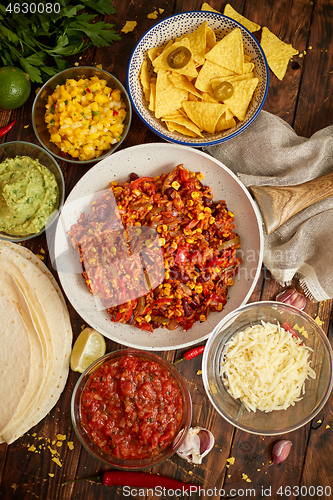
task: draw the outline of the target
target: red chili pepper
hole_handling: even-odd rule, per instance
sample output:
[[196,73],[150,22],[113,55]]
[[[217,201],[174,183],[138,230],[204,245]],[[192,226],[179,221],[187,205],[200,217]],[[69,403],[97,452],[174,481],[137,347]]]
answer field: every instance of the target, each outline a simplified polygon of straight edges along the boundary
[[186,245],[184,245],[178,247],[177,252],[175,259],[175,263],[179,265],[183,264],[185,261],[187,257],[189,251]]
[[[292,336],[298,339],[300,338],[293,328],[292,329],[291,325],[286,321],[282,323],[281,326],[283,328],[287,331],[291,333]],[[303,345],[303,343],[300,344]]]
[[127,486],[147,488],[151,488],[160,487],[170,489],[194,492],[198,491],[198,486],[192,484],[179,481],[162,475],[152,474],[145,472],[119,471],[113,470],[111,471],[106,471],[100,475],[76,480],[63,483],[63,485],[69,484],[80,481],[88,480],[102,483],[106,486]]
[[140,177],[137,179],[131,182],[129,186],[131,190],[132,189],[136,189],[141,183],[146,181],[149,182],[153,182],[154,180],[154,178],[153,177],[143,176],[145,177]]
[[16,121],[15,119],[14,121],[13,121],[2,128],[0,130],[0,137],[4,136],[7,132],[9,132],[14,125]]
[[203,353],[205,348],[205,346],[198,346],[200,347],[196,347],[184,353],[183,357],[173,363],[175,364],[183,360],[189,360]]

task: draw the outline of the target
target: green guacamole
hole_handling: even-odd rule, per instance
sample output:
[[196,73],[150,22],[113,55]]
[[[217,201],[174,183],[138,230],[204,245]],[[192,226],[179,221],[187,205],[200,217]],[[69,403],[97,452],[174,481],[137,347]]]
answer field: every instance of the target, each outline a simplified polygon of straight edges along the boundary
[[59,194],[58,185],[55,177],[48,168],[40,164],[38,160],[34,160],[27,156],[17,156],[14,158],[8,158],[0,164],[0,230],[8,234],[22,236],[37,233],[42,230],[46,223],[48,218],[58,207]]

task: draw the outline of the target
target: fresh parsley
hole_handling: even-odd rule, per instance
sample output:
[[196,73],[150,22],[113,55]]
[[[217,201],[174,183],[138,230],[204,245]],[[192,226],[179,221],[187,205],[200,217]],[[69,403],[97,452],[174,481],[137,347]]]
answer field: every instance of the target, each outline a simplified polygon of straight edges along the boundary
[[[0,60],[3,65],[20,66],[29,76],[32,82],[42,83],[54,75],[68,67],[65,57],[81,53],[92,45],[96,47],[106,47],[116,41],[120,41],[121,37],[114,31],[114,25],[103,21],[96,20],[97,15],[113,15],[116,11],[110,0],[80,0],[79,5],[73,0],[57,0],[61,7],[59,12],[43,13],[35,13],[28,16],[21,12],[10,12],[4,5],[0,5]],[[23,5],[27,0],[14,0],[18,4]]]

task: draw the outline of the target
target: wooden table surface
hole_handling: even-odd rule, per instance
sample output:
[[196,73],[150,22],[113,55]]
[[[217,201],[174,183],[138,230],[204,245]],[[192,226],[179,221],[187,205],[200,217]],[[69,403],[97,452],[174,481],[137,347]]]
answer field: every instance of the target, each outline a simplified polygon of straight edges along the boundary
[[[285,462],[277,466],[270,466],[272,445],[277,441],[277,437],[262,437],[237,430],[223,419],[213,408],[206,397],[200,373],[201,361],[200,357],[177,365],[187,382],[193,399],[193,426],[200,426],[210,429],[215,437],[215,447],[200,465],[194,466],[175,456],[152,471],[201,486],[206,491],[199,498],[270,498],[276,500],[286,498],[330,498],[329,489],[333,490],[333,396],[321,411],[308,425],[282,437],[292,441],[291,453]],[[271,72],[269,89],[264,109],[286,120],[298,134],[307,137],[332,123],[333,109],[333,5],[331,0],[230,0],[231,5],[239,12],[262,26],[266,26],[284,41],[293,45],[301,53],[290,62],[285,78],[280,82]],[[80,374],[70,372],[67,384],[61,398],[46,418],[10,446],[0,444],[0,498],[4,500],[89,500],[126,498],[122,488],[109,488],[89,481],[62,486],[63,482],[78,478],[88,477],[106,469],[81,447],[72,427],[70,413],[71,393]],[[133,32],[122,34],[122,40],[105,49],[88,49],[81,59],[72,57],[70,64],[78,61],[80,65],[100,64],[125,84],[128,59],[139,38],[156,22],[174,13],[201,9],[202,0],[113,0],[117,13],[107,18],[119,32],[127,20],[137,20],[137,26]],[[34,96],[34,91],[23,107],[11,112],[0,111],[0,127],[16,118],[17,124],[2,141],[21,140],[38,143],[34,135],[31,120],[31,109]],[[138,144],[161,141],[134,114],[130,132],[121,148]],[[259,282],[250,300],[273,300],[281,288],[264,267]],[[308,303],[306,310],[313,318],[318,315],[323,322],[323,329],[332,338],[332,300],[319,303]],[[88,168],[61,162],[65,178],[67,195]],[[41,236],[25,244],[37,254],[47,250],[45,237]],[[75,340],[84,322],[68,302]],[[226,2],[222,0],[211,0],[210,6],[222,12]],[[170,361],[180,357],[182,351],[159,353]],[[161,498],[161,495],[144,494],[139,490],[132,498]],[[107,350],[120,348],[118,344],[107,340]],[[156,20],[146,17],[156,9],[158,13]],[[55,456],[59,457],[59,465],[51,459]],[[58,434],[65,439],[59,442]]]

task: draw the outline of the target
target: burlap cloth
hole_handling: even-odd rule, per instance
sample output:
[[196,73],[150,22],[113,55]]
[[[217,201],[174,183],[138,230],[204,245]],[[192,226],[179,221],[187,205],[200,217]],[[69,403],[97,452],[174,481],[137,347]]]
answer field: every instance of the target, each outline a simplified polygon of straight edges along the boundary
[[[209,153],[231,169],[247,187],[253,185],[269,185],[280,186],[300,184],[333,171],[333,125],[318,131],[309,138],[301,137],[283,120],[262,110],[254,123],[236,137],[219,145],[205,148],[205,152]],[[305,293],[314,300],[320,301],[333,298],[333,196],[298,213],[269,235],[265,233],[264,242],[264,264],[280,284],[289,284],[294,276],[298,277]]]

